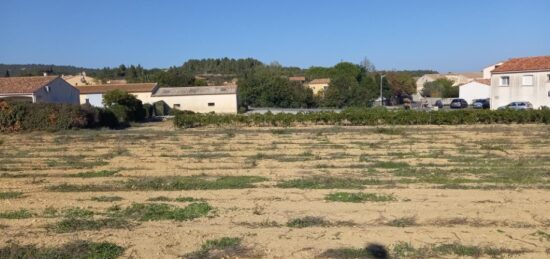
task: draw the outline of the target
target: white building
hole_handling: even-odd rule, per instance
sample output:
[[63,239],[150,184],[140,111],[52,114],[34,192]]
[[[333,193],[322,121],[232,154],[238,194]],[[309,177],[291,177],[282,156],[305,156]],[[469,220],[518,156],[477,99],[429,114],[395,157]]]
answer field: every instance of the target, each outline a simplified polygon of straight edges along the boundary
[[503,62],[499,62],[499,63],[486,67],[482,70],[483,75],[483,79],[491,79],[491,75],[493,70],[497,67],[503,64]]
[[491,78],[491,108],[496,109],[515,101],[523,101],[530,102],[535,109],[544,106],[550,107],[550,56],[540,56],[538,57],[532,57],[511,59],[498,66],[493,70]]
[[80,92],[80,103],[84,104],[88,103],[96,107],[103,107],[103,96],[107,91],[116,90],[122,90],[134,95],[145,104],[146,103],[152,104],[159,101],[163,101],[170,107],[174,109],[193,111],[199,113],[206,113],[210,112],[221,113],[237,113],[238,108],[237,99],[237,85],[215,86],[185,87],[160,87],[155,83],[139,83],[137,84],[111,84],[88,86],[79,86]]
[[156,90],[158,84],[154,83],[137,83],[133,84],[114,84],[94,85],[86,86],[82,85],[77,87],[80,91],[80,103],[84,104],[88,103],[96,107],[103,107],[103,95],[107,92],[113,90],[121,90],[127,92],[136,96],[140,100],[144,103],[151,103],[151,98],[152,92]]
[[47,103],[70,104],[79,104],[79,90],[71,85],[61,78],[57,76],[36,76],[32,77],[8,77],[0,78],[0,99],[6,99],[26,101],[34,103]]
[[237,98],[237,85],[227,85],[225,86],[212,86],[190,87],[166,87],[158,88],[152,96],[153,100],[162,100],[169,106],[174,109],[194,111],[200,113],[207,113],[211,112],[220,113],[237,113],[238,109]]
[[465,100],[469,103],[473,103],[473,100],[480,99],[486,99],[490,98],[491,94],[491,88],[489,79],[478,79],[460,86],[459,87],[459,97]]
[[459,73],[437,74],[427,74],[417,79],[416,83],[417,89],[417,94],[413,95],[413,99],[417,100],[421,98],[422,91],[425,83],[435,81],[439,79],[447,79],[453,82],[453,86],[459,86],[473,81],[476,79],[481,79],[483,75],[480,73],[473,72],[471,73]]

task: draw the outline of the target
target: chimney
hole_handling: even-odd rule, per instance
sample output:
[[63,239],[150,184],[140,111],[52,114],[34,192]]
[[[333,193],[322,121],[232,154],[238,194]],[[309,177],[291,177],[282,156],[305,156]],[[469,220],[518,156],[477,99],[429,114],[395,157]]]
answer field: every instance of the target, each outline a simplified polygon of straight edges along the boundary
[[43,76],[46,77],[48,76],[48,73],[47,72],[43,72]]

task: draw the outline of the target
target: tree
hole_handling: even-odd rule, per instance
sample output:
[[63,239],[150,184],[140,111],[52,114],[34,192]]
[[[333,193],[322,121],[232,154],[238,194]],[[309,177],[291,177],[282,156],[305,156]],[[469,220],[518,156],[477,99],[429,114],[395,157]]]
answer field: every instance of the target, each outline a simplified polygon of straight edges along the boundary
[[145,116],[145,110],[141,101],[136,98],[136,96],[132,95],[127,92],[119,90],[112,90],[107,92],[103,96],[103,103],[106,108],[112,110],[119,120],[120,123],[125,123],[133,121],[140,121],[144,120]]
[[10,77],[10,73],[8,69],[7,71],[6,69],[4,77]]
[[259,68],[253,73],[243,78],[238,81],[239,91],[239,105],[242,107],[268,107],[291,108],[306,108],[315,107],[316,103],[314,99],[312,90],[297,82],[291,82],[284,76],[282,76],[281,71],[268,67]]
[[385,76],[387,76],[388,82],[393,95],[399,96],[405,94],[410,95],[416,93],[416,81],[413,77],[408,74],[404,73],[389,73]]
[[360,62],[360,66],[368,73],[370,73],[376,71],[376,69],[373,63],[366,57]]
[[351,75],[341,74],[331,79],[331,82],[328,87],[324,94],[324,98],[322,104],[327,107],[334,107],[341,108],[350,105],[353,101],[353,93],[357,91],[359,86],[358,81]]
[[425,82],[422,92],[422,96],[427,97],[450,98],[458,97],[459,93],[459,89],[455,86],[453,81],[445,78],[441,78],[431,82]]
[[125,77],[126,73],[126,66],[124,64],[120,64],[118,68],[116,74],[119,77]]

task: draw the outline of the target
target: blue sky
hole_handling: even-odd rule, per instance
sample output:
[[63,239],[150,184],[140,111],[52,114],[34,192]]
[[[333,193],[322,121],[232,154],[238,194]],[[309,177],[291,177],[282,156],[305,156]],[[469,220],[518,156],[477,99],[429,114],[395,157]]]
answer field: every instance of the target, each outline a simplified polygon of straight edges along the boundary
[[550,55],[550,0],[301,0],[88,0],[58,1],[2,0],[0,11],[1,34],[0,39],[0,63],[39,63],[93,67],[116,66],[120,64],[140,64],[148,68],[178,65],[191,58],[240,57],[253,57],[267,63],[275,61],[288,66],[308,67],[313,65],[330,66],[343,60],[357,63],[366,56],[380,69],[433,69],[441,71],[476,71],[489,64],[512,57],[540,55]]

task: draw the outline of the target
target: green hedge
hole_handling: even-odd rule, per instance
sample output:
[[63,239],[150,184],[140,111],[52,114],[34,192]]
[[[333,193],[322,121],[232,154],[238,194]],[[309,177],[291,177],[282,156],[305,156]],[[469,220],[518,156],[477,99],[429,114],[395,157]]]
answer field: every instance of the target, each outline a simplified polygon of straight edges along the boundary
[[116,128],[118,124],[112,112],[102,109],[77,105],[59,104],[36,104],[21,102],[8,102],[0,101],[0,132],[12,132],[32,130],[42,130],[53,131],[80,128],[107,127]]
[[370,125],[450,125],[473,124],[498,124],[521,123],[550,123],[550,109],[532,110],[521,111],[517,110],[499,110],[495,111],[485,110],[428,111],[352,108],[339,113],[333,112],[323,112],[288,114],[268,114],[232,115],[175,113],[174,123],[176,127],[185,128],[213,125],[218,126],[232,124],[250,126],[272,126],[313,125],[349,125],[353,126]]

